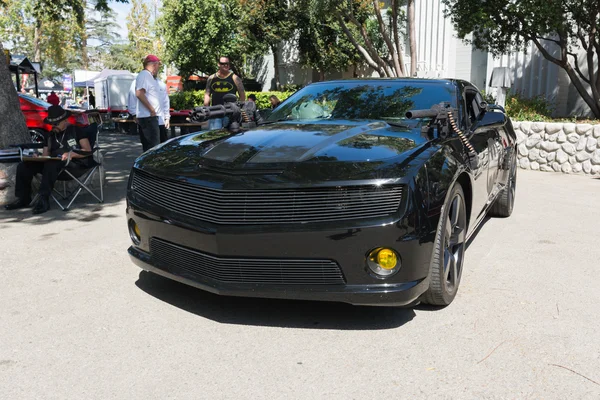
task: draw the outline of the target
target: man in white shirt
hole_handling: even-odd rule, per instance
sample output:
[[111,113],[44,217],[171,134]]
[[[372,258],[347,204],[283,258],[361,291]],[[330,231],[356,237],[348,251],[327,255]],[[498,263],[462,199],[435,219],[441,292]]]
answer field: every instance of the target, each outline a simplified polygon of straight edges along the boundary
[[159,86],[155,76],[158,72],[160,61],[155,55],[148,55],[143,61],[143,65],[144,69],[139,73],[136,79],[136,94],[137,100],[136,116],[146,142],[142,142],[144,152],[160,143],[160,133],[158,116],[162,114],[162,100],[160,94]]
[[157,80],[157,83],[159,87],[160,96],[161,100],[161,106],[162,112],[159,116],[160,144],[161,143],[165,142],[169,137],[168,131],[170,127],[170,101],[166,85],[163,81]]
[[137,123],[137,104],[138,100],[136,94],[136,80],[133,80],[128,95],[128,112],[130,116],[129,119],[135,120],[135,127],[140,138],[140,141],[144,149],[149,148],[146,144],[145,138],[143,134],[141,126]]

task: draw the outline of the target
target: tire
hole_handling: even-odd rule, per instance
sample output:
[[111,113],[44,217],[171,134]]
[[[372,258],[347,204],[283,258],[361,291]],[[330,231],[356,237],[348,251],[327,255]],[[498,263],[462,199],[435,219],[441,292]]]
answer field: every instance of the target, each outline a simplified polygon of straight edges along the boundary
[[429,287],[420,300],[427,304],[439,306],[447,306],[454,300],[459,287],[462,274],[467,231],[465,197],[461,185],[457,183],[452,188],[446,204],[443,207],[439,225],[436,233],[429,275]]
[[489,212],[489,216],[505,218],[509,217],[512,213],[514,206],[516,190],[517,167],[516,154],[512,159],[509,171],[510,171],[507,185],[502,190],[492,205]]
[[44,142],[44,138],[47,133],[43,130],[35,128],[30,128],[29,131],[31,137],[31,141],[34,143],[42,143]]

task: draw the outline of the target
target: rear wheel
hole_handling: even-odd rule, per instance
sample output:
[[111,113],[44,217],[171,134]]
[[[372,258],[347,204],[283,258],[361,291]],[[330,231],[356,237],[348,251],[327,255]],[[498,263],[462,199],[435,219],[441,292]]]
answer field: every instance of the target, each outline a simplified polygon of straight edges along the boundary
[[436,235],[430,269],[430,283],[429,288],[422,297],[422,302],[433,305],[445,306],[450,304],[456,296],[462,275],[467,229],[465,198],[461,185],[456,183],[452,190],[447,202],[443,208],[440,223]]
[[508,182],[502,190],[493,204],[490,209],[489,214],[495,217],[509,217],[512,213],[514,206],[516,190],[517,166],[516,155],[512,157],[510,166]]

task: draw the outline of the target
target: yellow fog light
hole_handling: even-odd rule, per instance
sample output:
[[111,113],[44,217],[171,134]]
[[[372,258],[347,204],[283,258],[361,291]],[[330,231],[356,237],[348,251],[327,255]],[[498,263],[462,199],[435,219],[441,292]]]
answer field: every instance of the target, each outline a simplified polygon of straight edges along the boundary
[[397,264],[397,257],[394,251],[386,248],[380,250],[377,254],[377,262],[382,268],[387,270],[391,270],[395,268]]
[[371,272],[382,278],[392,276],[399,271],[401,264],[398,254],[392,249],[379,247],[373,250],[368,255],[367,260],[367,264]]
[[129,231],[131,239],[135,245],[139,245],[141,242],[141,232],[139,227],[136,222],[132,219],[130,219],[129,222]]

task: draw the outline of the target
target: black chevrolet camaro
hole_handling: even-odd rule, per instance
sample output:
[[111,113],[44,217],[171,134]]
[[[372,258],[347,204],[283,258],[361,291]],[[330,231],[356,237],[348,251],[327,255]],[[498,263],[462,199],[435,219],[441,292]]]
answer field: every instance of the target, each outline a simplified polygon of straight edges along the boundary
[[516,176],[515,132],[502,107],[487,105],[476,87],[461,80],[391,79],[323,81],[303,88],[286,100],[259,127],[232,131],[224,128],[177,137],[146,152],[135,161],[129,180],[127,194],[128,228],[133,244],[128,251],[134,263],[148,271],[221,295],[336,301],[360,305],[410,306],[419,302],[445,306],[455,298],[461,279],[466,243],[487,214],[504,217],[511,215],[515,198]]

